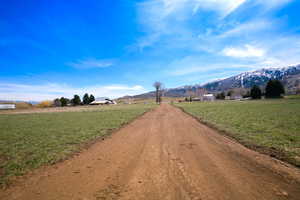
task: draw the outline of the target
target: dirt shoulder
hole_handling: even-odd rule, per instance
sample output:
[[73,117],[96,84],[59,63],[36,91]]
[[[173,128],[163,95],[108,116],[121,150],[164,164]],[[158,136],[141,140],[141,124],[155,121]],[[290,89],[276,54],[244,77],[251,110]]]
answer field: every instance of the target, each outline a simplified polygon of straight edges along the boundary
[[200,123],[195,119],[180,110],[164,103],[158,108],[147,113],[114,134],[110,138],[94,144],[88,149],[71,159],[53,166],[43,168],[36,171],[31,175],[19,181],[5,191],[0,191],[0,199],[12,199],[33,200],[37,199],[54,200],[74,199],[79,200],[102,199],[154,199],[186,200],[195,199],[215,200],[222,199],[234,200],[267,199],[299,199],[300,193],[300,174],[299,169],[265,155],[253,151],[219,134],[214,130]]

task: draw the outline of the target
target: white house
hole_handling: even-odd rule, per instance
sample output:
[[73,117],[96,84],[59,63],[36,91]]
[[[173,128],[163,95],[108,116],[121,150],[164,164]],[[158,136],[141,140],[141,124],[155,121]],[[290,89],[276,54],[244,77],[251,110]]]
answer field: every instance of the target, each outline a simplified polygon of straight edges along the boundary
[[6,110],[15,109],[16,108],[15,104],[0,104],[0,110]]
[[204,94],[203,97],[203,101],[214,101],[215,100],[215,96],[212,94]]
[[239,100],[243,99],[242,95],[236,94],[238,95],[233,95],[229,98],[232,100]]
[[112,104],[117,104],[115,101],[110,99],[106,97],[99,97],[101,98],[96,98],[95,101],[91,102],[90,105],[97,105]]

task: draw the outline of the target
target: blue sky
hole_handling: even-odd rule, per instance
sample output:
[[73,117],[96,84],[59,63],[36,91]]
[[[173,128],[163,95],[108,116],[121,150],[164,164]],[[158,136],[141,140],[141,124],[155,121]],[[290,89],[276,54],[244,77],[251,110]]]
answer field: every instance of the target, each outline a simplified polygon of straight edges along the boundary
[[101,96],[116,97],[137,94],[152,90],[152,82],[161,80],[167,88],[176,87],[189,84],[202,84],[213,80],[264,67],[281,67],[300,63],[300,0],[135,0],[85,0],[80,1],[56,0],[49,1],[43,0],[0,0],[0,99],[11,100],[38,100],[52,99],[63,96],[70,97],[74,94],[82,95],[86,92]]

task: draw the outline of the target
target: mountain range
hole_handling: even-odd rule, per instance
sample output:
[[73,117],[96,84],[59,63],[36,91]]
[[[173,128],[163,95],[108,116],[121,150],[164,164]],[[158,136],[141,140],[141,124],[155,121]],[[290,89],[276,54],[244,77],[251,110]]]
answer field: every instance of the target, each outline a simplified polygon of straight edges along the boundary
[[[169,97],[180,97],[189,96],[189,91],[195,91],[200,88],[202,88],[211,93],[219,93],[219,92],[232,90],[238,88],[250,89],[252,86],[257,85],[263,89],[268,81],[272,79],[276,79],[281,81],[286,89],[286,93],[293,94],[300,89],[300,64],[297,65],[279,68],[265,68],[253,71],[243,73],[223,79],[218,80],[203,84],[190,85],[174,88],[164,90],[164,96]],[[155,96],[155,91],[150,92],[134,96],[134,98],[149,98]]]

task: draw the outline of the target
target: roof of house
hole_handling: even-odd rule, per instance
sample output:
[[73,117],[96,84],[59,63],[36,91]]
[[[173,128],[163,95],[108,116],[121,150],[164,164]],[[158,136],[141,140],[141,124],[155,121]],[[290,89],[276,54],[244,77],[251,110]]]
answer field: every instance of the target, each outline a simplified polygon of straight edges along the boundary
[[106,97],[98,97],[94,100],[97,101],[101,101],[110,100],[110,98]]
[[202,96],[207,97],[214,97],[214,95],[212,94],[205,94]]

